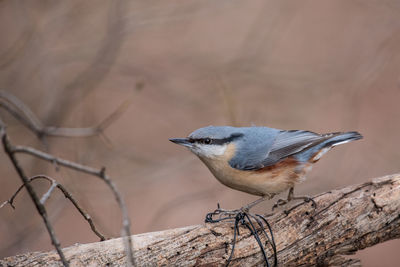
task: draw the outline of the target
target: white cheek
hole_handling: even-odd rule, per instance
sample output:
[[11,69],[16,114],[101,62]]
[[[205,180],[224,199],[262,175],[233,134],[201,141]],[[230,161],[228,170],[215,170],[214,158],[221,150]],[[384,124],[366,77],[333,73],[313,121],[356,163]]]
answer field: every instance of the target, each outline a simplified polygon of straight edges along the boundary
[[200,145],[202,146],[198,146],[194,147],[191,149],[193,153],[197,154],[197,155],[209,158],[217,157],[222,155],[225,153],[227,146],[228,145]]

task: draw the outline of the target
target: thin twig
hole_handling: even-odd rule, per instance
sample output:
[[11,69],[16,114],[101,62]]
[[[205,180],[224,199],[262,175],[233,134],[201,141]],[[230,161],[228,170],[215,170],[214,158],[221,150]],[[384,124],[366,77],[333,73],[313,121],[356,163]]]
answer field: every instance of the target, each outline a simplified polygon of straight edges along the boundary
[[14,210],[15,208],[15,207],[13,203],[15,198],[22,189],[25,186],[23,185],[22,184],[12,196],[11,198],[6,201],[4,201],[0,207],[1,208],[5,206],[6,204],[10,204],[10,205]]
[[112,180],[106,175],[104,166],[101,170],[100,175],[99,177],[103,179],[113,192],[116,199],[120,207],[123,216],[122,225],[123,223],[122,235],[124,240],[126,253],[127,253],[128,261],[127,261],[129,265],[135,266],[135,264],[133,252],[132,247],[132,240],[130,231],[130,227],[131,223],[129,218],[128,213],[125,202],[118,190],[116,186],[112,181]]
[[56,157],[52,155],[36,149],[30,147],[24,146],[15,146],[13,147],[12,148],[14,153],[23,153],[28,154],[33,156],[50,162],[53,164],[57,164],[57,165],[66,167],[95,176],[101,177],[101,173],[100,175],[101,170],[90,167],[74,162]]
[[59,241],[55,235],[53,227],[48,219],[47,214],[45,207],[41,204],[39,199],[33,188],[29,182],[29,180],[25,174],[14,154],[16,154],[12,150],[12,146],[7,136],[5,129],[5,125],[0,121],[0,135],[4,149],[6,153],[9,157],[17,172],[28,192],[31,198],[34,203],[37,210],[42,218],[49,233],[52,243],[56,249],[59,255],[60,259],[64,266],[70,266],[64,255],[61,249]]
[[54,189],[57,187],[58,183],[54,180],[53,180],[50,187],[46,193],[44,194],[43,195],[41,199],[40,198],[40,203],[44,205],[47,200],[50,196]]
[[[37,175],[28,179],[30,183],[35,180],[39,179],[43,179],[48,181],[52,184],[48,191],[44,194],[40,200],[41,204],[45,204],[45,203],[50,196],[53,190],[57,187],[64,195],[74,206],[88,223],[95,234],[99,237],[101,242],[102,241],[109,239],[99,232],[95,226],[89,214],[84,210],[79,205],[76,201],[63,185],[59,184],[56,180],[48,176],[44,175]],[[18,194],[25,186],[23,183],[12,196],[9,200],[5,201],[0,207],[1,209],[4,205],[9,204],[15,210],[14,202],[15,198]]]

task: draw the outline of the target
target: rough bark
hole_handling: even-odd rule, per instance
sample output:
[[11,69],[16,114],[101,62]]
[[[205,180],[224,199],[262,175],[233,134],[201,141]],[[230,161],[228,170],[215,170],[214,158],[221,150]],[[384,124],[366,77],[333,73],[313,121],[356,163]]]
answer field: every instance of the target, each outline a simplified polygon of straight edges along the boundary
[[[341,256],[352,254],[359,250],[387,240],[400,237],[400,173],[375,179],[364,184],[351,186],[341,189],[323,193],[315,197],[318,206],[315,212],[309,203],[301,203],[293,207],[288,215],[283,212],[279,212],[268,218],[274,232],[278,253],[279,266],[320,265],[318,266],[335,265],[347,266],[359,264],[359,261]],[[142,234],[133,236],[134,250],[134,256],[137,264],[141,266],[168,265],[182,266],[205,265],[224,265],[229,255],[233,232],[233,223],[223,223],[196,225],[175,229]],[[122,238],[118,238],[106,241],[88,244],[80,244],[62,249],[70,262],[72,266],[106,266],[125,265],[126,259]],[[231,266],[244,266],[263,265],[263,259],[259,248],[255,240],[245,227],[241,227],[237,241],[233,259]],[[6,258],[0,261],[3,266],[62,266],[55,251],[49,252],[35,252]],[[272,250],[267,250],[269,256]]]

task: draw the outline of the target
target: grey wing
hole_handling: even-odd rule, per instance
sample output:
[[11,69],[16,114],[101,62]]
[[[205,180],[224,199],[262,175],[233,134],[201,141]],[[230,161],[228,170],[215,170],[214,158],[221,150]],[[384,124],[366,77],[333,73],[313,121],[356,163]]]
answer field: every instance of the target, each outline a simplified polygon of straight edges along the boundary
[[276,137],[273,143],[267,150],[261,151],[260,147],[256,147],[249,151],[246,151],[246,154],[242,153],[239,153],[230,161],[231,167],[242,170],[255,170],[270,166],[275,164],[291,155],[298,153],[309,147],[316,145],[331,137],[326,136],[307,131],[281,131]]

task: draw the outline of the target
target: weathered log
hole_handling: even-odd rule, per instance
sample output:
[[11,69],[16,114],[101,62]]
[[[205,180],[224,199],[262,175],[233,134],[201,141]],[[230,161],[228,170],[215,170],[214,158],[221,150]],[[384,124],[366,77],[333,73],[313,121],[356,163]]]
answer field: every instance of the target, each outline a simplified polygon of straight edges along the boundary
[[[355,253],[356,251],[390,239],[400,238],[400,174],[373,179],[369,182],[323,193],[314,198],[318,205],[315,211],[309,203],[300,203],[293,207],[288,215],[283,212],[279,212],[268,218],[274,232],[278,253],[278,260],[279,266],[320,265],[339,265],[346,266],[359,264],[359,261],[346,258],[341,256]],[[221,223],[197,225],[175,229],[142,234],[133,236],[134,254],[137,264],[141,266],[166,265],[184,266],[203,265],[224,265],[229,256],[233,234],[233,224],[228,222]],[[107,241],[88,244],[80,244],[62,249],[72,266],[112,266],[123,265],[127,262],[121,237]],[[247,228],[241,226],[231,266],[244,266],[263,265],[263,258],[259,247]],[[54,250],[49,252],[35,252],[9,257],[0,261],[3,266],[61,266],[58,256]],[[272,251],[267,249],[267,254],[271,256]]]

